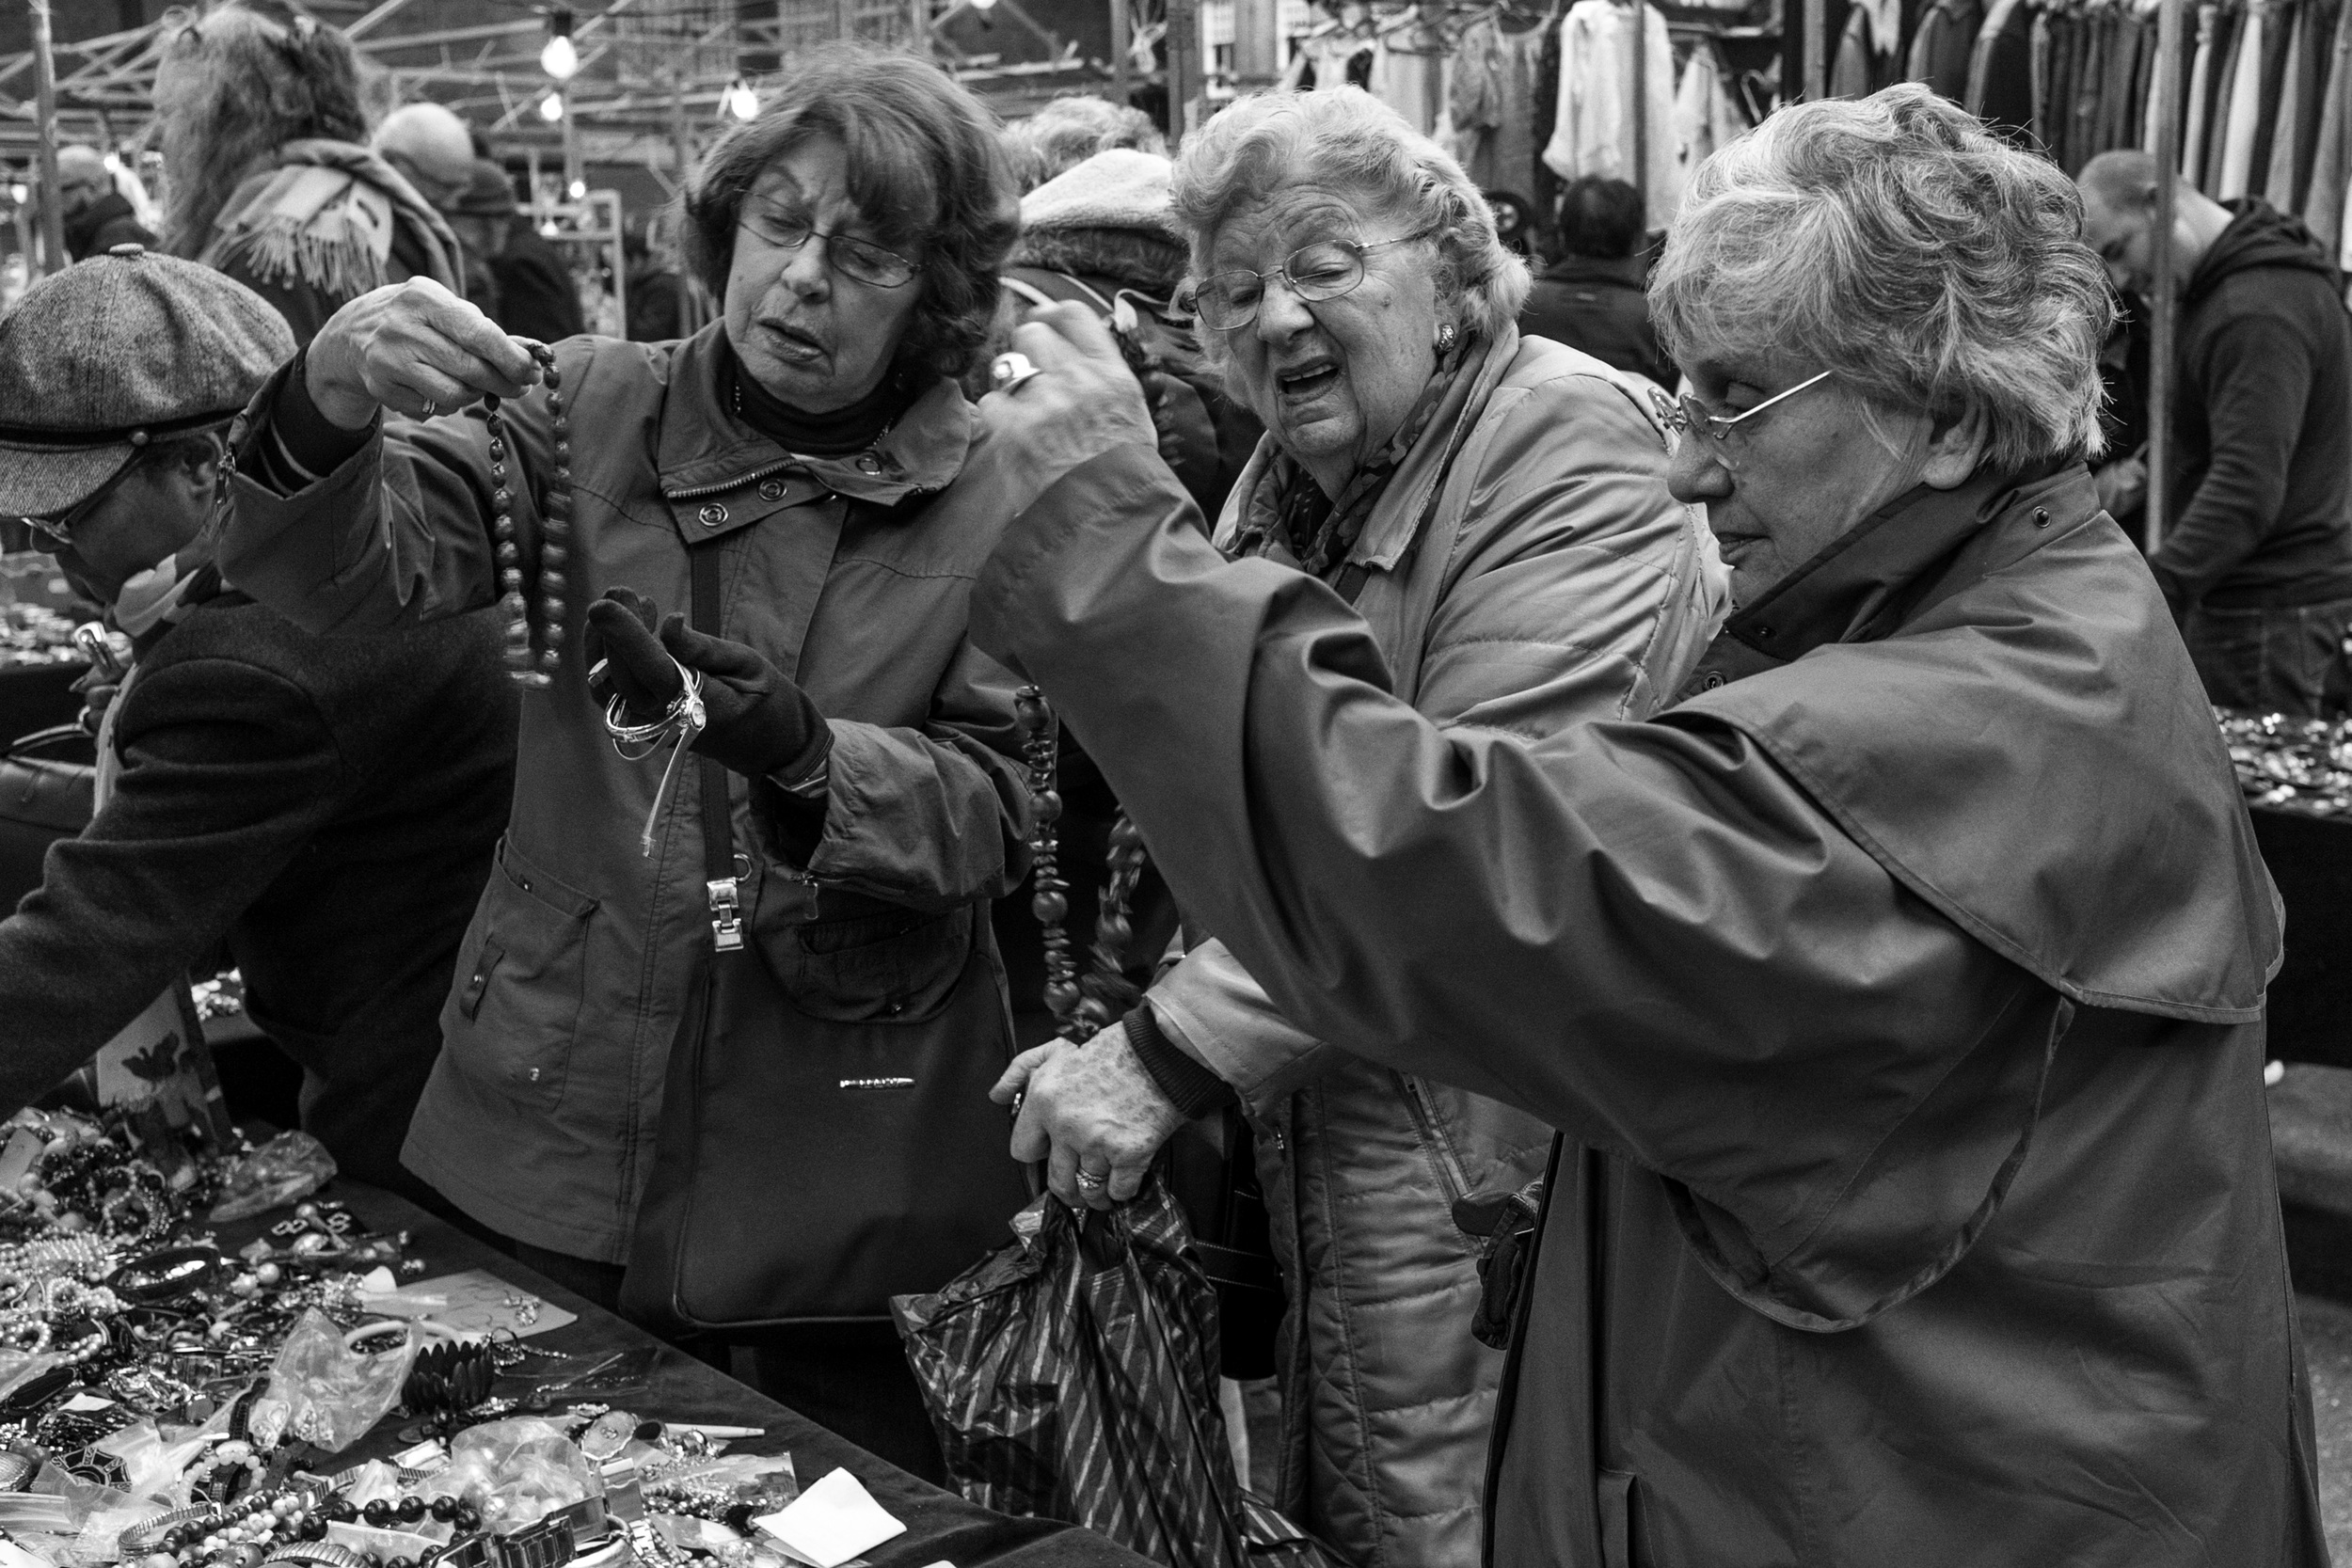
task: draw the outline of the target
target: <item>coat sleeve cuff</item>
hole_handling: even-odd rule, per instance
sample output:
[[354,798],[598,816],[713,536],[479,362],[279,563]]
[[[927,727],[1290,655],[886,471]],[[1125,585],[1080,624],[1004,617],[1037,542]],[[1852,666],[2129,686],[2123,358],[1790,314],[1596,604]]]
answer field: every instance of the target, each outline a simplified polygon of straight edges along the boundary
[[1156,1024],[1150,1006],[1138,1006],[1127,1013],[1121,1022],[1135,1054],[1155,1084],[1184,1118],[1189,1121],[1236,1100],[1232,1087],[1168,1039]]
[[1233,1088],[1247,1111],[1260,1116],[1323,1070],[1334,1053],[1331,1048],[1289,1023],[1230,951],[1214,940],[1198,946],[1153,986],[1146,1002],[1163,1034]]

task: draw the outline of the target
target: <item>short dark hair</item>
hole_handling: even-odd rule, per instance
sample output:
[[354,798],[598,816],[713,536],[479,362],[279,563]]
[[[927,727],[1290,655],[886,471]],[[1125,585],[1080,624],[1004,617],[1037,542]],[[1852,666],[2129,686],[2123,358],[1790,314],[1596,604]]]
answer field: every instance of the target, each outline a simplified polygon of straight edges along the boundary
[[967,371],[987,337],[995,304],[997,273],[1019,230],[1019,208],[993,117],[977,99],[937,67],[912,55],[846,42],[814,49],[795,58],[755,119],[723,139],[706,160],[686,200],[686,258],[714,296],[724,299],[740,205],[761,176],[776,160],[810,139],[831,136],[846,148],[850,193],[879,242],[921,261],[924,291],[897,359],[952,377]]
[[1581,258],[1613,260],[1632,257],[1645,238],[1645,205],[1641,193],[1626,181],[1587,175],[1570,183],[1562,193],[1558,229],[1560,244],[1565,254]]

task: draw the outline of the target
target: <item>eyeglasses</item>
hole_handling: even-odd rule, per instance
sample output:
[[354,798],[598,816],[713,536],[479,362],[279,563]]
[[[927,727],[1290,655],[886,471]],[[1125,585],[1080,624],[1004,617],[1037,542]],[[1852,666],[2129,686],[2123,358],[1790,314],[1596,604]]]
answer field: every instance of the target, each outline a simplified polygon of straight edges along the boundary
[[1674,410],[1665,414],[1665,423],[1679,435],[1700,430],[1726,448],[1717,458],[1728,467],[1737,460],[1735,454],[1741,449],[1728,445],[1735,427],[1788,399],[1829,378],[1835,372],[1825,371],[1737,415],[1719,414],[1696,398],[1688,394],[1676,398]]
[[1194,292],[1195,309],[1201,322],[1215,330],[1232,330],[1246,325],[1257,317],[1263,296],[1263,284],[1279,278],[1302,301],[1320,302],[1343,296],[1359,286],[1365,275],[1363,257],[1374,250],[1418,241],[1436,231],[1432,227],[1399,238],[1363,244],[1338,240],[1316,242],[1294,251],[1280,266],[1265,274],[1241,268],[1219,271],[1204,277]]
[[781,212],[771,208],[746,206],[739,221],[764,242],[787,250],[798,250],[813,237],[826,240],[830,264],[847,277],[876,287],[896,289],[908,283],[921,265],[880,245],[837,233],[818,230],[804,215]]

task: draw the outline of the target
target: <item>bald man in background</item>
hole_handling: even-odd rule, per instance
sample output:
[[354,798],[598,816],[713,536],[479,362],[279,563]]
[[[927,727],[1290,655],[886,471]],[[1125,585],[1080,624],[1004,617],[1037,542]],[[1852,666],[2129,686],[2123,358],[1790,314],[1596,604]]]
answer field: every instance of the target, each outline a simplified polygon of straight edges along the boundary
[[416,103],[400,107],[385,117],[371,144],[377,155],[406,178],[431,207],[446,214],[470,181],[474,155],[470,135],[464,120],[449,109],[433,103]]
[[118,190],[112,174],[100,151],[90,146],[75,144],[57,150],[58,184],[56,192],[67,252],[75,262],[105,253],[118,244],[134,243],[152,248],[156,238],[139,223],[132,204]]

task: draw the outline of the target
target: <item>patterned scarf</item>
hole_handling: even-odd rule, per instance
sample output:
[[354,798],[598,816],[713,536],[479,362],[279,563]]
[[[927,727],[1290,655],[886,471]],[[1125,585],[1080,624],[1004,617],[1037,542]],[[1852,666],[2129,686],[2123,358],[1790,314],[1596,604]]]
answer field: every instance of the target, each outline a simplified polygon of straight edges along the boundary
[[[1467,335],[1442,357],[1394,436],[1353,475],[1337,499],[1327,496],[1304,467],[1286,454],[1277,457],[1266,477],[1277,486],[1274,507],[1275,527],[1307,573],[1325,578],[1343,563],[1398,467],[1418,442],[1466,363],[1470,362],[1478,341]],[[1250,531],[1237,540],[1237,554],[1261,553],[1268,541],[1263,531]]]

